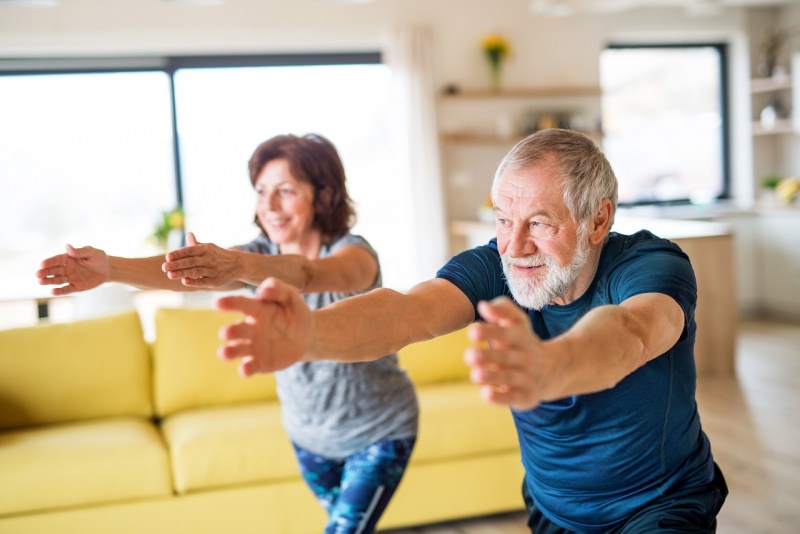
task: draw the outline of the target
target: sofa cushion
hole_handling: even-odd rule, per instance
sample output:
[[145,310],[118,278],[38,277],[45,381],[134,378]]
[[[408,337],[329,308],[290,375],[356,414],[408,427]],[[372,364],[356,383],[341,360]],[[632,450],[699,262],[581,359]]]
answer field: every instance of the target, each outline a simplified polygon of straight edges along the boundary
[[420,421],[418,439],[411,461],[418,463],[446,460],[451,461],[472,456],[480,456],[497,452],[517,450],[519,446],[515,426],[509,408],[487,403],[480,398],[478,387],[471,383],[463,382],[419,387]]
[[463,359],[464,351],[469,345],[466,333],[466,327],[451,333],[421,342],[411,344],[401,349],[398,353],[400,364],[407,372],[416,385],[422,385],[443,382],[461,381],[468,380],[469,370]]
[[152,416],[149,348],[143,338],[141,323],[136,311],[101,318],[65,323],[42,325],[0,331],[0,429],[119,415]]
[[279,404],[275,402],[253,404],[191,410],[172,415],[163,421],[163,432],[171,454],[175,489],[180,493],[231,485],[300,478],[290,442],[283,429]]
[[2,478],[0,485],[0,515],[133,499],[168,496],[172,493],[166,449],[155,426],[146,419],[134,417],[123,417],[62,424],[0,432],[0,471]]
[[241,318],[239,314],[212,309],[192,308],[161,308],[156,311],[155,326],[156,337],[153,348],[154,386],[155,411],[164,416],[186,409],[276,399],[275,380],[272,375],[258,375],[246,379],[239,376],[234,362],[228,362],[218,359],[216,352],[221,343],[218,333],[222,326]]

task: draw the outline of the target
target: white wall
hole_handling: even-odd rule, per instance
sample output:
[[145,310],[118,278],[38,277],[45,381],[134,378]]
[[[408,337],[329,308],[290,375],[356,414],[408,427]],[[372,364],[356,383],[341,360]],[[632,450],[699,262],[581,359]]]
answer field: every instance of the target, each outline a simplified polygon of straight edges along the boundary
[[0,57],[28,56],[209,53],[243,53],[381,49],[390,31],[399,26],[422,25],[433,28],[438,41],[441,81],[456,81],[466,85],[486,82],[485,66],[477,48],[480,38],[492,30],[504,32],[512,41],[515,53],[508,65],[506,78],[509,85],[564,83],[597,83],[597,54],[609,40],[662,41],[729,39],[743,34],[745,10],[730,7],[717,17],[689,17],[682,8],[640,9],[616,15],[589,15],[564,18],[547,18],[531,14],[526,0],[381,0],[364,4],[327,0],[228,0],[222,5],[197,6],[167,3],[161,0],[62,0],[58,7],[32,9],[0,4]]
[[[327,0],[228,0],[222,5],[197,6],[153,0],[62,0],[58,7],[36,9],[0,4],[0,58],[71,56],[298,52],[382,50],[392,30],[402,26],[427,26],[434,31],[439,85],[455,82],[463,87],[486,87],[487,68],[478,48],[479,40],[490,31],[502,31],[512,42],[513,54],[505,69],[504,83],[509,86],[578,84],[589,85],[598,84],[598,53],[608,42],[671,42],[724,41],[731,44],[731,94],[735,137],[732,142],[734,194],[741,199],[753,198],[752,147],[749,126],[751,114],[748,82],[752,70],[747,32],[749,13],[745,8],[728,7],[715,17],[690,16],[681,7],[637,9],[614,15],[580,15],[567,18],[536,17],[528,10],[529,0],[377,0],[369,4]],[[800,19],[800,7],[784,7],[789,19]]]

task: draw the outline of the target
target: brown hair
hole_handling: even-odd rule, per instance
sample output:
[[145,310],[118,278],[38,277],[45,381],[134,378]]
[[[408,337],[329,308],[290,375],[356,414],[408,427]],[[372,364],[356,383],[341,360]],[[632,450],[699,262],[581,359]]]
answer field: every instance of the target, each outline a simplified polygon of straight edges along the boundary
[[[346,190],[346,178],[343,165],[335,146],[326,138],[317,134],[308,134],[301,136],[288,134],[274,136],[256,147],[248,163],[251,184],[255,187],[256,179],[268,162],[277,159],[286,159],[290,169],[295,177],[312,185],[314,190],[314,219],[311,224],[322,233],[324,243],[329,243],[348,231],[355,222],[355,212],[352,201]],[[256,217],[255,223],[264,231]]]

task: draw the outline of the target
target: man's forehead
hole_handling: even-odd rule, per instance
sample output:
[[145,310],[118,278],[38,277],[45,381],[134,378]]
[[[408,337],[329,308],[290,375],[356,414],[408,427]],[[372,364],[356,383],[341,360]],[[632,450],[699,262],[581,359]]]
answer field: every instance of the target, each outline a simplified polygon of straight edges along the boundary
[[496,190],[497,195],[515,196],[520,198],[540,196],[545,193],[559,192],[563,191],[563,184],[558,175],[553,173],[545,166],[529,166],[521,168],[506,168],[498,178]]

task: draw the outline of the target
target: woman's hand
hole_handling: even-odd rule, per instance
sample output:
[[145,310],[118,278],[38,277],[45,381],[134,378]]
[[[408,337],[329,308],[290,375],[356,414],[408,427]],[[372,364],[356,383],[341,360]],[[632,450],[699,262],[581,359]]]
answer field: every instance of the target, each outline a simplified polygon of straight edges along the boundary
[[89,290],[109,281],[109,259],[104,251],[89,246],[79,248],[75,248],[68,244],[65,253],[45,259],[36,273],[40,285],[62,285],[51,290],[52,294],[56,296],[67,295],[75,292]]
[[187,246],[167,253],[161,269],[166,273],[168,278],[181,281],[184,286],[195,288],[222,288],[237,284],[239,281],[237,277],[240,266],[238,251],[225,249],[210,243],[199,244],[191,231],[187,236]]

